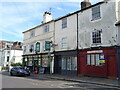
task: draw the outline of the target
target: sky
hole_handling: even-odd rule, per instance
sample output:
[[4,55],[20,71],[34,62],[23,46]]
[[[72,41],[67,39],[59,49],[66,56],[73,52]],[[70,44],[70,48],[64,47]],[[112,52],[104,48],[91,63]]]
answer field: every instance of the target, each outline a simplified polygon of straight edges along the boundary
[[[43,19],[43,15],[45,11],[51,11],[53,19],[55,19],[62,16],[67,15],[65,14],[76,12],[74,11],[80,10],[80,2],[83,0],[0,0],[0,40],[15,41],[19,41],[23,42],[23,34],[22,32],[34,27],[40,25]],[[101,1],[102,0],[88,0],[93,4],[94,4]]]

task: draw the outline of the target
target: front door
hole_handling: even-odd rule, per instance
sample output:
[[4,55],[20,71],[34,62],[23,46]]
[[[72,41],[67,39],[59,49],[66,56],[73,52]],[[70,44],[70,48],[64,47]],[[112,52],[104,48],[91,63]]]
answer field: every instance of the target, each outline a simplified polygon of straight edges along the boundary
[[54,66],[55,64],[54,69],[54,70],[56,74],[61,74],[61,56],[55,56]]

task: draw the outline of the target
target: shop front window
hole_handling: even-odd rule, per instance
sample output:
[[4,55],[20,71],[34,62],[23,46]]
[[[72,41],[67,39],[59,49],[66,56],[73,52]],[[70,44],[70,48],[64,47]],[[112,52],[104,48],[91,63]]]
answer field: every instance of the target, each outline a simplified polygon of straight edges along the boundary
[[48,67],[49,66],[48,57],[46,56],[44,57],[42,57],[42,67]]
[[33,66],[33,62],[31,56],[28,60],[28,66]]
[[62,58],[62,70],[66,70],[66,58]]
[[65,56],[63,57],[62,58],[62,70],[77,70],[77,57],[73,56],[68,57],[70,56]]
[[90,66],[94,65],[97,66],[101,66],[105,65],[105,56],[102,54],[90,54],[88,55],[87,56],[87,65],[92,65]]

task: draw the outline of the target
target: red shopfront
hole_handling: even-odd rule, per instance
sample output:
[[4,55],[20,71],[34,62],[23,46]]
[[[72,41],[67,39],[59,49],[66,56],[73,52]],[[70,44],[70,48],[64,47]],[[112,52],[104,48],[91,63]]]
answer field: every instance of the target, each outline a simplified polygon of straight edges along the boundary
[[81,50],[79,51],[78,60],[78,75],[81,76],[85,75],[92,76],[104,77],[111,78],[117,78],[118,76],[118,68],[117,55],[116,48],[104,48],[100,49],[91,49]]

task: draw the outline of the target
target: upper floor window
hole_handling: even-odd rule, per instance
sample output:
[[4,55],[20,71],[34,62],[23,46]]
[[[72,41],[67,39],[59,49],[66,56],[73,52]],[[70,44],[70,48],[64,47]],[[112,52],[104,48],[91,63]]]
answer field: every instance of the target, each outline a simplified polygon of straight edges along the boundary
[[30,38],[35,36],[35,31],[33,29],[30,33]]
[[10,54],[10,51],[7,51],[7,54]]
[[30,45],[30,52],[34,52],[34,45]]
[[24,48],[23,53],[27,52],[26,51],[26,46],[24,46],[23,50]]
[[63,37],[61,40],[61,48],[67,48],[67,37]]
[[50,51],[51,47],[51,42],[49,41],[45,41],[45,50]]
[[7,62],[9,62],[9,56],[7,56]]
[[49,32],[49,25],[45,25],[47,26],[44,26],[44,32]]
[[93,32],[92,33],[92,43],[95,44],[100,44],[101,42],[101,31],[95,31]]
[[96,6],[92,8],[92,20],[96,20],[101,18],[100,11],[100,6]]
[[67,18],[63,18],[65,19],[62,19],[62,29],[67,28]]
[[36,44],[36,52],[40,52],[40,43],[38,41]]

